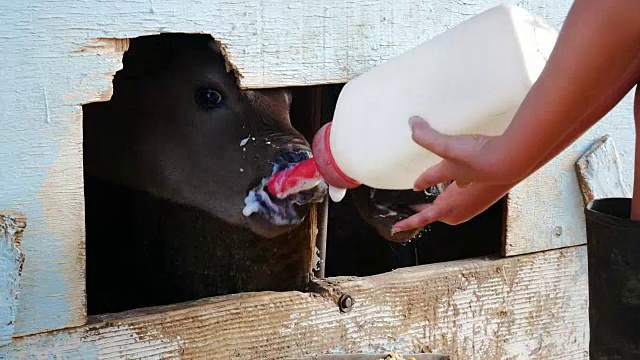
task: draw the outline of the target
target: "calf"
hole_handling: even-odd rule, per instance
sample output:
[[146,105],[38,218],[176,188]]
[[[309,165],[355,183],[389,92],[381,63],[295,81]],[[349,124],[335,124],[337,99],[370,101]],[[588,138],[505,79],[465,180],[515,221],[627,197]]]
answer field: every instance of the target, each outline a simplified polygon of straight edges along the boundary
[[278,89],[261,91],[241,90],[221,51],[209,35],[164,34],[133,39],[123,59],[123,69],[115,74],[113,98],[107,102],[84,106],[84,157],[87,215],[87,289],[90,313],[125,310],[129,308],[167,303],[232,292],[296,287],[301,281],[303,265],[309,261],[302,252],[311,252],[287,236],[308,216],[309,204],[323,200],[326,184],[281,201],[263,191],[263,180],[275,172],[310,157],[310,147],[304,137],[291,126],[289,115],[292,98],[288,91]]

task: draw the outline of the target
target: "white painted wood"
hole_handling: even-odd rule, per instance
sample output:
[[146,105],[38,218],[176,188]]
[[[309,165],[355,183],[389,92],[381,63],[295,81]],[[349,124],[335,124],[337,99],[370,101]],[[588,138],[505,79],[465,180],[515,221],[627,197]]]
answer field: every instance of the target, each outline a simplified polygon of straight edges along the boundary
[[579,158],[597,141],[607,133],[616,140],[621,172],[620,181],[630,182],[633,177],[635,134],[632,107],[633,90],[615,109],[567,149],[527,179],[515,187],[508,195],[505,246],[502,254],[509,256],[557,248],[586,244],[586,232],[584,214],[584,201],[581,188],[575,170],[575,165]]
[[[424,351],[450,355],[452,360],[473,359],[493,360],[502,359],[588,359],[588,293],[586,246],[570,248],[495,260],[477,259],[407,268],[390,273],[364,278],[338,278],[317,282],[316,294],[295,292],[242,294],[202,300],[197,302],[99,317],[88,326],[14,339],[9,354],[11,358],[114,359],[118,358],[285,359],[320,354],[381,353],[390,351],[404,353]],[[346,292],[356,301],[350,312],[343,313],[338,310],[337,299]]]
[[621,169],[619,156],[614,141],[609,135],[606,135],[594,143],[592,147],[580,157],[576,163],[576,172],[583,197],[585,206],[595,199],[619,197],[631,197],[631,187],[629,182],[623,178]]
[[[6,1],[0,4],[0,22],[3,34],[0,47],[4,62],[0,75],[0,154],[0,204],[4,207],[19,210],[29,217],[30,225],[25,231],[22,246],[26,258],[20,283],[20,300],[16,317],[15,335],[19,335],[84,324],[86,320],[84,284],[84,213],[82,177],[82,115],[81,104],[110,98],[111,74],[120,67],[121,41],[91,41],[97,34],[90,35],[79,27],[79,18],[65,13],[63,9],[80,14],[83,10],[50,2],[32,3]],[[83,11],[90,12],[90,6]]]
[[[0,71],[0,168],[11,171],[0,171],[0,202],[2,206],[23,211],[29,216],[30,226],[25,232],[23,246],[26,257],[21,284],[21,296],[16,321],[16,333],[21,335],[84,324],[85,320],[84,273],[84,239],[81,146],[81,104],[110,98],[110,78],[121,66],[121,54],[126,48],[127,38],[164,32],[210,33],[218,39],[241,77],[243,87],[266,87],[344,82],[386,60],[497,4],[494,0],[465,1],[433,0],[382,1],[378,0],[317,1],[245,0],[186,1],[152,0],[95,0],[61,3],[51,0],[35,2],[5,1],[0,4],[0,52],[3,56],[3,67]],[[632,103],[627,99],[598,126],[570,149],[515,189],[511,194],[505,251],[508,255],[584,243],[581,197],[572,166],[586,145],[607,132],[616,138],[627,179],[633,159],[633,126],[629,116]],[[554,26],[560,27],[572,0],[508,0],[544,17]],[[562,236],[554,236],[557,227],[562,227]]]
[[4,211],[0,211],[0,358],[6,358],[6,350],[5,346],[11,342],[15,327],[15,319],[17,307],[19,290],[19,285],[24,259],[24,255],[20,248],[20,242],[23,231],[26,225],[26,219],[24,215],[19,213]]

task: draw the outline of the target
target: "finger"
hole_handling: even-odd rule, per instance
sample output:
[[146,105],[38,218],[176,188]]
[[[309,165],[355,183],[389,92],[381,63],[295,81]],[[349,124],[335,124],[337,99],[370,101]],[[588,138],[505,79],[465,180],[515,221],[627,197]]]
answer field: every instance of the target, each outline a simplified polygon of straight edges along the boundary
[[392,235],[399,232],[406,231],[421,228],[433,222],[438,220],[438,207],[428,204],[432,206],[427,206],[421,211],[416,214],[393,225],[392,230]]
[[429,168],[419,175],[414,182],[414,186],[413,187],[415,191],[420,191],[454,179],[457,181],[467,178],[465,169],[462,166],[447,160],[444,160]]
[[482,141],[482,137],[461,135],[453,136],[443,134],[432,128],[426,121],[419,117],[415,116],[408,121],[412,131],[412,138],[414,142],[444,159],[449,159],[463,162],[467,162],[470,158],[474,156],[478,147],[478,141]]
[[465,188],[469,186],[472,183],[468,181],[460,181],[456,180],[456,182],[457,186],[461,188]]
[[420,204],[408,205],[410,206],[408,207],[417,212],[420,212],[428,207],[432,205],[433,204],[428,203],[424,203],[426,204]]

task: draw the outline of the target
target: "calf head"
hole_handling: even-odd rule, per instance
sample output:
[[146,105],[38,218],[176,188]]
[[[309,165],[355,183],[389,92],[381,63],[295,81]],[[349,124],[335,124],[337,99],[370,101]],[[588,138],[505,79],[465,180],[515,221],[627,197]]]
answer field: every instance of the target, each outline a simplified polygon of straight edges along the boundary
[[396,222],[403,220],[417,213],[412,207],[414,205],[432,203],[444,190],[449,182],[418,192],[411,190],[385,190],[375,189],[365,186],[361,186],[350,191],[355,207],[362,218],[371,226],[375,229],[378,234],[387,240],[400,243],[410,242],[423,229],[416,229],[392,234],[391,229]]
[[[84,107],[85,167],[87,174],[150,193],[155,196],[202,209],[229,223],[245,227],[264,237],[274,237],[289,231],[303,220],[310,202],[322,201],[327,187],[323,184],[305,193],[283,200],[272,198],[262,190],[262,182],[274,172],[311,157],[309,144],[291,125],[289,115],[291,96],[286,90],[243,91],[238,86],[234,72],[230,71],[223,55],[209,35],[164,34],[133,39],[123,59],[123,69],[114,77],[114,94],[109,102],[92,104]],[[251,211],[244,211],[246,197],[251,193]]]

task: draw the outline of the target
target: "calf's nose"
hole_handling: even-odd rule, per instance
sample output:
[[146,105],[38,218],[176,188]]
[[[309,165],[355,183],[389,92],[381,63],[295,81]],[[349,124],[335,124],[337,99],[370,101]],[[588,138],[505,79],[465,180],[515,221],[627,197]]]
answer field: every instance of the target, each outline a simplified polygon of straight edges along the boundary
[[311,157],[311,153],[309,150],[301,149],[296,149],[294,150],[287,150],[279,152],[275,157],[273,161],[277,171],[288,168]]

